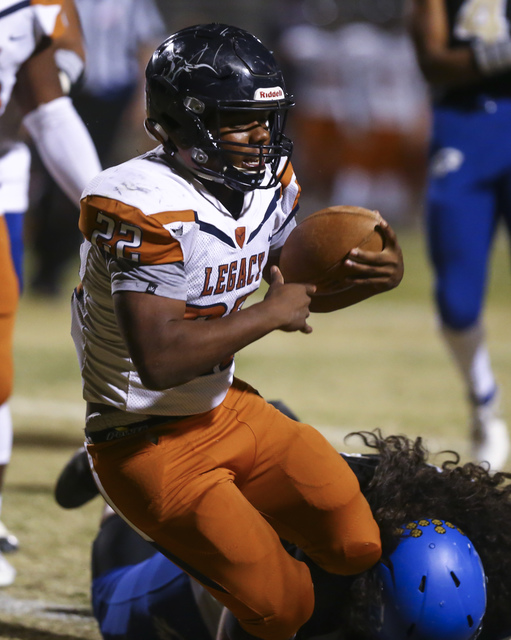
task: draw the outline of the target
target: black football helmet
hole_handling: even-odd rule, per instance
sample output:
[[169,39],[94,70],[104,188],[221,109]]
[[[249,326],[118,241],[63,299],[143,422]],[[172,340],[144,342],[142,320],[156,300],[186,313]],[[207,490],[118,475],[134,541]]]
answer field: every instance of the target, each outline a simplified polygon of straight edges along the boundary
[[[287,93],[282,73],[271,52],[254,36],[242,29],[222,24],[205,24],[182,29],[165,40],[154,53],[146,68],[147,130],[155,129],[163,140],[167,151],[175,153],[176,149],[169,136],[179,140],[179,146],[191,150],[191,170],[200,177],[218,182],[240,191],[247,191],[275,186],[284,170],[280,159],[291,157],[292,142],[283,134],[287,110],[294,105],[293,98]],[[270,144],[245,144],[229,142],[229,148],[239,147],[235,154],[245,156],[265,170],[244,171],[230,163],[221,141],[210,132],[220,130],[222,112],[254,112],[254,120],[261,117],[261,112],[269,113]]]

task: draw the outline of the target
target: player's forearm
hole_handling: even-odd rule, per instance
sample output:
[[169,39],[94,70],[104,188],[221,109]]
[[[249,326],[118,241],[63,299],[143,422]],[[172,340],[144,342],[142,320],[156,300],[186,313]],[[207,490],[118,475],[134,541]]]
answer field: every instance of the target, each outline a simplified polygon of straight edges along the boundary
[[471,83],[480,79],[481,75],[477,68],[473,52],[469,46],[454,48],[449,47],[449,31],[448,20],[444,0],[413,0],[411,4],[411,10],[408,20],[408,26],[416,51],[418,63],[425,78],[431,85],[450,86],[457,86]]
[[227,362],[235,353],[280,327],[282,322],[274,302],[265,300],[240,311],[221,318],[217,318],[206,321],[170,320],[164,325],[163,330],[151,345],[147,340],[141,349],[134,348],[130,349],[136,367],[144,385],[151,389],[160,390],[182,385],[199,376],[208,373],[223,362]]
[[476,65],[472,49],[468,47],[461,48],[423,51],[418,57],[419,64],[425,78],[432,86],[462,86],[481,80],[481,74]]

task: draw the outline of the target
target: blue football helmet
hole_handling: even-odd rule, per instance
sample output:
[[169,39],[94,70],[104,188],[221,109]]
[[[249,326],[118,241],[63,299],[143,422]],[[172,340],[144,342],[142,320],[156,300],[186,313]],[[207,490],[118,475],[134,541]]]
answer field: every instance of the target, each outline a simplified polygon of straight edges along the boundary
[[382,586],[382,597],[381,626],[377,634],[378,640],[474,640],[480,632],[486,607],[486,578],[480,557],[469,539],[450,522],[436,519],[425,519],[409,523],[400,531],[401,539],[396,549],[379,563],[377,570]]

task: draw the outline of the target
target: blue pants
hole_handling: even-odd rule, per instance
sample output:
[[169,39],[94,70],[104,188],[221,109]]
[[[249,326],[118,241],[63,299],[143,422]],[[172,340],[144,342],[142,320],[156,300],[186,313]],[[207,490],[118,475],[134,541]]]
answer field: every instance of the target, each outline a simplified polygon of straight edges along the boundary
[[15,213],[5,212],[5,218],[8,229],[11,248],[11,253],[13,262],[18,280],[20,293],[23,287],[23,259],[24,253],[23,230],[23,225],[24,215],[21,213]]
[[427,230],[430,256],[435,269],[436,283],[435,296],[442,321],[449,327],[459,330],[468,329],[478,321],[482,310],[487,282],[489,257],[498,221],[503,218],[509,231],[511,227],[511,99],[502,99],[489,102],[481,99],[481,107],[465,110],[436,106],[434,113],[431,149],[430,179],[427,196]]

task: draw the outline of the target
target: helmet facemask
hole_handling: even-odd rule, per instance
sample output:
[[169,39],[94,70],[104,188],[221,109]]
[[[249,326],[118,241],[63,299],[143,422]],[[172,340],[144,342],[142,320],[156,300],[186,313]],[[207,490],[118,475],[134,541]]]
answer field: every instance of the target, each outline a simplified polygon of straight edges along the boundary
[[[203,132],[203,138],[191,147],[187,155],[193,164],[192,169],[199,176],[205,179],[224,184],[230,188],[244,192],[259,188],[271,188],[277,185],[289,162],[293,146],[291,141],[283,134],[287,112],[286,108],[275,108],[275,104],[234,106],[230,104],[218,104],[214,110],[202,120],[199,125]],[[238,115],[251,123],[266,119],[270,139],[265,143],[243,143],[226,139],[218,132],[228,127],[233,115]]]

